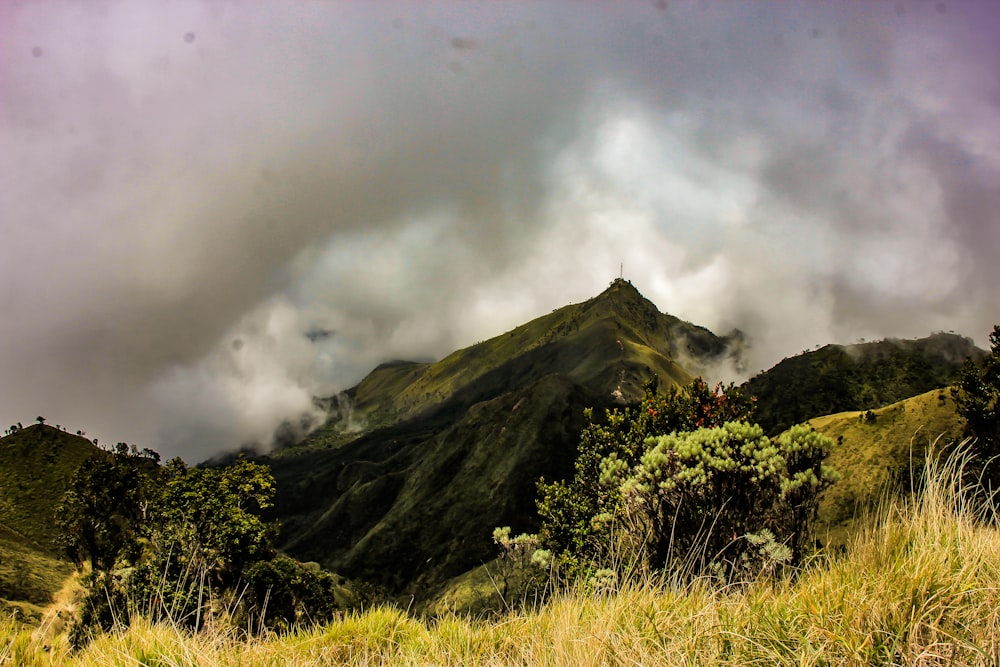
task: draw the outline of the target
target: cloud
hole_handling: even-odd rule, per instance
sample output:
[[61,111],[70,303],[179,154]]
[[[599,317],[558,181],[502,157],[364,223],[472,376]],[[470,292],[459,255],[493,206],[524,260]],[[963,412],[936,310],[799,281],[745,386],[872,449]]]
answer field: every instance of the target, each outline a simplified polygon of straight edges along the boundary
[[988,2],[856,6],[843,3],[465,3],[302,3],[253,5],[204,1],[8,3],[1,9],[0,197],[0,418],[14,421],[43,412],[53,421],[198,460],[221,448],[269,442],[278,423],[316,415],[311,399],[352,385],[377,363],[392,358],[433,358],[600,291],[624,263],[627,276],[662,309],[722,332],[738,326],[748,332],[759,368],[818,343],[956,329],[983,341],[997,311],[998,153],[997,10]]

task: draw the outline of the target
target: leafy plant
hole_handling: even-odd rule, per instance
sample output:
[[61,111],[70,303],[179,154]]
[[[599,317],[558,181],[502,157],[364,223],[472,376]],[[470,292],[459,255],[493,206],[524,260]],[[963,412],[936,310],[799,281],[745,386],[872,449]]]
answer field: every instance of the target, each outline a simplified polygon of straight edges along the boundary
[[721,426],[653,438],[637,465],[629,467],[613,456],[604,460],[602,484],[618,488],[624,501],[621,524],[640,561],[650,568],[689,572],[696,575],[708,571],[728,578],[745,573],[748,555],[756,554],[761,542],[747,535],[769,535],[788,547],[788,557],[774,560],[796,562],[801,556],[809,521],[815,513],[817,495],[837,478],[834,472],[822,464],[833,442],[803,426],[795,427],[778,438],[768,439],[759,425],[728,421]]
[[96,457],[81,468],[63,502],[67,551],[92,563],[92,572],[83,577],[85,592],[70,640],[79,647],[97,630],[129,625],[139,616],[197,629],[214,619],[228,617],[254,629],[287,628],[300,622],[330,620],[339,602],[333,593],[338,580],[331,574],[300,565],[287,557],[277,556],[273,544],[278,526],[263,519],[261,514],[271,507],[276,485],[267,467],[242,459],[224,468],[189,468],[178,458],[158,467],[156,456],[142,455],[122,445],[106,456]]
[[540,480],[538,507],[542,521],[539,536],[541,546],[551,552],[561,573],[574,578],[592,568],[593,564],[610,562],[614,545],[612,530],[615,518],[620,517],[624,508],[620,485],[608,483],[606,477],[609,464],[625,471],[637,465],[646,453],[651,438],[751,418],[755,403],[733,384],[709,387],[702,378],[697,378],[683,389],[666,394],[659,392],[655,379],[646,385],[643,399],[638,406],[606,410],[602,421],[595,420],[592,410],[586,413],[589,423],[582,432],[572,479],[550,483]]

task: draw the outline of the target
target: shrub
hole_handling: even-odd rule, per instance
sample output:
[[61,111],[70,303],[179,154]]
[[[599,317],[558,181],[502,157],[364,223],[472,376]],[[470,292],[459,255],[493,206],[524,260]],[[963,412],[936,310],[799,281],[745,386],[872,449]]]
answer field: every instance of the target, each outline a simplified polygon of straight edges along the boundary
[[734,385],[717,384],[713,390],[699,377],[687,386],[667,394],[659,393],[655,380],[646,385],[644,398],[637,407],[627,407],[604,411],[603,420],[596,420],[592,410],[585,413],[590,422],[582,433],[572,479],[550,483],[540,479],[538,507],[542,521],[538,537],[541,546],[552,554],[554,567],[560,575],[575,579],[595,568],[603,568],[610,562],[616,549],[613,528],[623,509],[621,490],[617,484],[601,483],[608,465],[620,466],[624,471],[637,465],[647,450],[650,438],[715,426],[752,417],[755,402]]
[[[815,512],[817,494],[835,480],[835,473],[822,464],[833,442],[801,425],[772,440],[764,435],[761,426],[729,421],[722,426],[654,438],[636,466],[628,466],[612,455],[603,462],[602,484],[618,488],[624,500],[621,525],[639,561],[650,568],[699,575],[707,571],[730,579],[747,574],[763,546],[771,561],[796,563],[801,557],[808,525]],[[778,543],[787,546],[787,556],[769,543]]]

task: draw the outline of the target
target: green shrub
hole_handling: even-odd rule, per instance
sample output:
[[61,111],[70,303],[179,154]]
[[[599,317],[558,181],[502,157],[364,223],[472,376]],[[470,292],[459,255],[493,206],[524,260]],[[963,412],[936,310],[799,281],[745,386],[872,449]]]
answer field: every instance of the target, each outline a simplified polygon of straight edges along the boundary
[[554,567],[560,575],[572,580],[609,564],[618,548],[613,528],[623,509],[621,489],[615,484],[601,483],[608,465],[622,466],[623,471],[637,465],[648,449],[649,438],[721,425],[726,422],[751,419],[754,408],[753,399],[747,397],[734,385],[717,384],[713,390],[700,377],[682,389],[666,394],[658,392],[655,380],[645,386],[645,396],[638,406],[604,411],[603,420],[597,420],[591,410],[586,413],[590,422],[582,433],[572,479],[550,483],[540,479],[538,505],[541,524],[538,537],[541,547],[551,553]]
[[245,625],[253,629],[287,630],[305,624],[325,623],[333,619],[338,612],[337,595],[338,578],[331,573],[304,565],[287,556],[279,555],[271,559],[258,561],[248,566],[244,572],[246,591],[239,613]]
[[[638,464],[631,467],[613,455],[603,460],[601,484],[618,489],[625,503],[617,521],[637,561],[649,568],[698,575],[708,572],[730,579],[760,570],[761,545],[770,557],[766,562],[797,562],[801,557],[810,518],[815,514],[817,494],[835,480],[835,473],[822,464],[833,442],[805,427],[797,425],[778,438],[767,439],[760,426],[730,421],[722,426],[652,438]],[[786,546],[788,555],[774,546],[770,542]]]

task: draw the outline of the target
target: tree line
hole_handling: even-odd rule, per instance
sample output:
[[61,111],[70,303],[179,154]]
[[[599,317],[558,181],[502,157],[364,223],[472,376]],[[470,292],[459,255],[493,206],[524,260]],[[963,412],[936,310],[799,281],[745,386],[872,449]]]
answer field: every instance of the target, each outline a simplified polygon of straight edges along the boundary
[[87,459],[76,472],[56,512],[61,547],[84,573],[85,594],[70,639],[80,646],[96,632],[131,623],[137,615],[194,629],[223,621],[250,631],[291,627],[302,622],[321,622],[332,618],[348,599],[338,577],[314,565],[302,564],[278,553],[273,544],[278,532],[278,523],[262,518],[273,503],[275,484],[269,468],[242,458],[225,468],[190,468],[178,457],[161,466],[157,459],[120,443],[113,451]]

